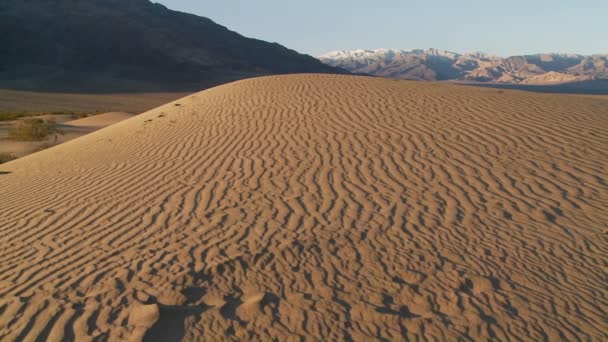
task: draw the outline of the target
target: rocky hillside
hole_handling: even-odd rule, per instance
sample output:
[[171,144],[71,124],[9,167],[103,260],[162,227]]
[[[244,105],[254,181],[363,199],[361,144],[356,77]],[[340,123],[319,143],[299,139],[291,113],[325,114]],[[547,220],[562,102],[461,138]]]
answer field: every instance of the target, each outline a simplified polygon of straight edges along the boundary
[[244,37],[206,18],[170,10],[161,5],[145,0],[1,0],[0,4],[0,87],[29,89],[72,90],[169,90],[175,88],[199,89],[203,87],[250,76],[288,73],[332,73],[341,72],[310,56],[301,54],[277,44]]
[[539,54],[504,58],[478,52],[461,54],[436,49],[420,50],[408,50],[378,49],[369,50],[335,51],[319,57],[321,61],[329,65],[346,69],[352,72],[402,79],[433,80],[451,80],[513,84],[556,84],[604,79],[608,79],[608,55],[598,55],[588,56],[572,54]]

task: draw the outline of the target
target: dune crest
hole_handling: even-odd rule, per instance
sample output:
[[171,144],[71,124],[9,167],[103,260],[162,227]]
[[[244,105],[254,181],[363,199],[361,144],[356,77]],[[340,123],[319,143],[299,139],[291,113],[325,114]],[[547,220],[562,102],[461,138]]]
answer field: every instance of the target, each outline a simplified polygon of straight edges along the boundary
[[605,263],[607,255],[608,189],[606,174],[608,159],[608,101],[602,98],[551,95],[349,76],[295,75],[249,79],[206,90],[56,147],[0,166],[0,341],[98,338],[168,340],[269,340],[296,340],[310,335],[324,340],[430,338],[442,340],[469,339],[607,339]]

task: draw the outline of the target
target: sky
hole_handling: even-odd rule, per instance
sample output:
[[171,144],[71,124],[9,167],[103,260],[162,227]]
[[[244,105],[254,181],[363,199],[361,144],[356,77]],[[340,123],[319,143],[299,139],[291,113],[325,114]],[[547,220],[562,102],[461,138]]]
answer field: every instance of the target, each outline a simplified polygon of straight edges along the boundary
[[400,0],[152,0],[172,9],[204,16],[245,36],[279,43],[292,49],[315,56],[337,50],[388,48],[412,49],[417,48],[435,48],[457,52],[479,51],[503,56],[555,52],[588,54],[608,53],[608,0]]

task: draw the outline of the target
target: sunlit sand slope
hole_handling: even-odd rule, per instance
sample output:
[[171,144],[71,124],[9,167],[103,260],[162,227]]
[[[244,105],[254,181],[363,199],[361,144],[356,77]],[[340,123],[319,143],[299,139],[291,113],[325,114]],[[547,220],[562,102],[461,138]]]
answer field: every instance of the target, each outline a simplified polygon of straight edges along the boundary
[[204,91],[64,144],[0,166],[0,340],[124,339],[175,340],[300,340],[301,336],[322,340],[432,338],[440,340],[470,339],[601,340],[608,339],[606,261],[608,254],[608,100],[600,98],[565,96],[347,76],[295,75],[245,80]]

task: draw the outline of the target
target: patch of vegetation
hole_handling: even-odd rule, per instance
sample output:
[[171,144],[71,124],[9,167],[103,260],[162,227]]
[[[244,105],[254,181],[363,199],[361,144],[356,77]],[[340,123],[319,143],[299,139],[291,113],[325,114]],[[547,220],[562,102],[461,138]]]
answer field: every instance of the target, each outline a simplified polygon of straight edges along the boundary
[[28,118],[20,121],[13,127],[8,130],[9,138],[21,141],[41,141],[51,135],[64,134],[58,130],[54,120],[48,120]]
[[0,152],[0,164],[5,163],[12,160],[16,159],[18,158],[14,155],[10,153],[2,152]]
[[36,111],[31,112],[25,111],[0,111],[0,121],[10,121],[18,119],[24,117],[28,117],[48,115],[71,115],[74,119],[87,117],[88,113],[83,112],[71,111],[50,111],[52,112]]
[[78,112],[73,112],[71,115],[73,119],[77,119],[84,118],[88,117],[89,115],[88,113]]

